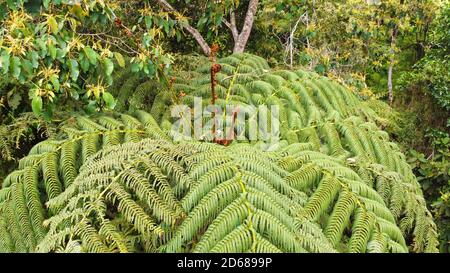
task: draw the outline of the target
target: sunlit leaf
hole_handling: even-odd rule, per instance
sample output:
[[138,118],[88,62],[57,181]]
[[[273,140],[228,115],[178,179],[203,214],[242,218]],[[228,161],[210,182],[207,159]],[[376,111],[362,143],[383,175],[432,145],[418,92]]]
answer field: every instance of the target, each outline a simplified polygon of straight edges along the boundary
[[112,73],[114,69],[114,65],[112,61],[109,59],[104,59],[103,61],[104,71],[107,76],[110,76]]
[[103,95],[103,99],[107,107],[107,108],[111,109],[115,109],[114,108],[116,104],[116,101],[112,95],[108,92],[104,92]]
[[41,97],[39,96],[35,96],[32,100],[32,110],[35,115],[39,116],[42,112],[43,102]]
[[53,34],[57,34],[58,32],[58,24],[55,18],[56,17],[50,16],[49,15],[47,22],[48,25],[50,30]]
[[124,68],[126,64],[124,59],[121,53],[117,52],[114,52],[114,55],[117,62],[119,66],[123,68],[123,66]]

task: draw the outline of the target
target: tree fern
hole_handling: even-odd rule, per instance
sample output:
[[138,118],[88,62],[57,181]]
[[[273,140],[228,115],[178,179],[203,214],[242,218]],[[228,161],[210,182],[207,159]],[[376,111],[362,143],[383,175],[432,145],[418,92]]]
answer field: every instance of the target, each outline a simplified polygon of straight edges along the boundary
[[363,102],[342,86],[316,74],[303,71],[272,71],[263,59],[249,54],[236,54],[219,60],[222,70],[217,76],[217,104],[246,106],[275,105],[280,107],[281,143],[268,149],[264,141],[250,142],[248,124],[244,124],[245,143],[234,142],[228,147],[198,141],[173,142],[169,131],[172,123],[170,108],[177,96],[180,103],[192,104],[196,95],[210,101],[210,65],[201,65],[197,71],[176,72],[172,86],[163,86],[134,77],[128,79],[127,70],[117,75],[119,79],[111,92],[120,90],[121,110],[134,110],[130,113],[88,117],[80,116],[70,119],[55,138],[42,142],[31,149],[30,155],[19,161],[19,169],[5,178],[0,193],[0,252],[44,252],[379,252],[436,251],[437,240],[436,227],[426,206],[420,188],[405,159],[380,126],[385,124],[378,104]]

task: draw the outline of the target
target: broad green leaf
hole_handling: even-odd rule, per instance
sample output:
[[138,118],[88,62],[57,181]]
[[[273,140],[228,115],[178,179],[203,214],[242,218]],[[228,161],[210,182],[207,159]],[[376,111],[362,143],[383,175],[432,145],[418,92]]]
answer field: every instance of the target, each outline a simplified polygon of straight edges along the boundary
[[169,34],[170,27],[168,22],[164,20],[163,22],[164,30],[166,34]]
[[42,39],[36,39],[35,43],[38,45],[39,53],[40,57],[43,58],[47,55],[47,46],[46,42]]
[[92,65],[97,65],[98,58],[98,54],[90,47],[88,46],[84,48],[84,52],[85,52],[87,58]]
[[151,29],[153,23],[152,19],[153,18],[149,16],[145,16],[145,21],[147,29]]
[[105,72],[106,75],[109,76],[111,75],[114,69],[114,65],[112,61],[109,59],[104,59],[103,62],[103,64]]
[[86,58],[81,58],[79,61],[81,67],[83,71],[83,72],[87,72],[89,69],[90,64],[88,59]]
[[89,114],[95,113],[97,108],[97,102],[94,100],[89,100],[89,101],[86,107],[85,108],[86,112]]
[[43,2],[42,3],[46,10],[47,8],[48,10],[49,4],[51,0],[43,0]]
[[112,95],[108,92],[104,92],[102,98],[103,96],[103,99],[107,107],[107,108],[111,109],[115,109],[114,108],[116,104],[116,101]]
[[32,64],[29,60],[25,59],[22,59],[21,65],[22,69],[22,73],[24,74],[28,74],[25,76],[28,76],[32,74],[33,74],[33,68]]
[[57,55],[56,53],[56,59],[60,61],[60,62],[64,62],[65,54],[66,56],[66,51],[62,49],[58,48],[56,51]]
[[50,57],[54,60],[56,58],[56,54],[57,54],[56,48],[53,44],[49,44],[48,46],[48,50]]
[[58,75],[55,74],[50,77],[50,80],[53,86],[54,90],[59,91],[60,87],[60,84]]
[[10,65],[10,54],[8,52],[4,51],[1,56],[0,59],[0,69],[3,71],[3,75],[4,74],[8,73]]
[[152,61],[150,59],[147,64],[144,68],[144,72],[148,75],[153,75],[155,72],[155,67]]
[[108,75],[110,76],[105,76],[104,81],[105,79],[105,83],[107,86],[111,86],[113,83],[113,79],[112,75]]
[[77,81],[79,74],[79,66],[77,61],[73,59],[70,59],[68,64],[69,66],[71,79],[74,81]]
[[39,56],[37,52],[35,51],[31,51],[30,54],[31,58],[31,62],[34,69],[35,67],[35,69],[39,67]]
[[35,96],[32,101],[32,110],[35,114],[35,115],[39,116],[42,112],[42,108],[43,104],[42,99],[40,96]]
[[133,63],[131,67],[132,72],[135,73],[140,71],[141,69],[140,65],[137,63]]
[[19,78],[21,71],[21,62],[19,58],[15,56],[14,56],[12,60],[11,59],[10,69],[11,67],[11,72],[14,78]]
[[115,52],[114,55],[117,62],[119,66],[123,68],[124,66],[125,68],[126,63],[125,65],[125,61],[121,53],[117,52]]

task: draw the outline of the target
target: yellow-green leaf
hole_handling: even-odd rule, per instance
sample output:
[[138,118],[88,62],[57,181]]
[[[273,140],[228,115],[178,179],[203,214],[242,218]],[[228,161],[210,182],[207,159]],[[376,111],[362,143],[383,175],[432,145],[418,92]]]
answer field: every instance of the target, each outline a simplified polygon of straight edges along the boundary
[[121,67],[125,67],[125,61],[121,53],[117,52],[114,53],[115,59],[116,59],[119,66]]
[[53,16],[50,16],[47,21],[47,23],[51,32],[54,34],[57,34],[58,32],[58,24],[56,20]]

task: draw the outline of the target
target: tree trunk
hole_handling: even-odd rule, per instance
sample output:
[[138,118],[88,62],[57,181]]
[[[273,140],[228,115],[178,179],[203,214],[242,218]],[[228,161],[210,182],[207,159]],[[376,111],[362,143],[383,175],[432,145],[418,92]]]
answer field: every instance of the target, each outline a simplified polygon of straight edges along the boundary
[[395,60],[395,52],[394,47],[395,47],[398,30],[397,26],[395,26],[392,32],[391,38],[390,55],[390,64],[388,70],[388,100],[390,105],[392,105],[394,97],[393,94],[393,79],[392,81],[393,75],[393,68]]
[[389,67],[388,72],[388,100],[390,105],[392,105],[393,101],[393,89],[392,78],[393,70],[393,66],[392,63]]
[[250,0],[249,6],[247,12],[244,22],[244,24],[241,32],[238,36],[238,40],[235,40],[235,45],[233,51],[233,53],[243,53],[245,49],[247,43],[252,29],[259,2],[259,0]]

